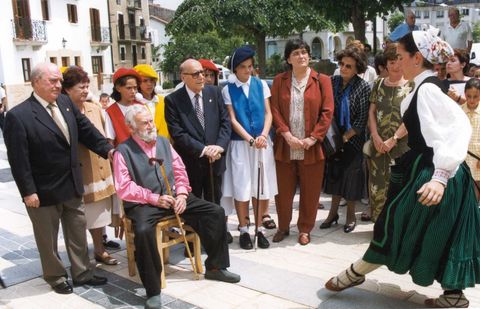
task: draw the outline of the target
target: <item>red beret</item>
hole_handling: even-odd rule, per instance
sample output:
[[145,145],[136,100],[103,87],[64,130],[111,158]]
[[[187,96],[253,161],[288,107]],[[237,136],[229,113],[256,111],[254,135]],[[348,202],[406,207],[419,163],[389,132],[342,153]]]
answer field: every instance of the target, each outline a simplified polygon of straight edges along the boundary
[[114,74],[112,78],[113,85],[119,78],[126,76],[131,76],[135,77],[139,82],[141,79],[140,75],[135,71],[136,70],[125,68],[119,68]]
[[201,59],[197,60],[199,61],[204,69],[210,70],[218,73],[219,71],[219,70],[216,66],[211,60],[205,59]]

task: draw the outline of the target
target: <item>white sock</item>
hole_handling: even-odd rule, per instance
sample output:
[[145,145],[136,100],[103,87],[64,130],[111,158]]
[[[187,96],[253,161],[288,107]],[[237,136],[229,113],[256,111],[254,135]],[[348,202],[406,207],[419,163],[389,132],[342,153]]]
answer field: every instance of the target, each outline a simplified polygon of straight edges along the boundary
[[242,226],[244,227],[239,227],[240,233],[240,234],[249,233],[249,227],[247,226]]
[[356,273],[363,275],[365,275],[373,271],[381,266],[381,264],[374,264],[367,262],[362,259],[360,259],[353,263],[353,268]]
[[[341,288],[348,286],[353,283],[360,280],[367,274],[381,266],[380,264],[375,264],[369,263],[363,260],[364,259],[359,259],[349,267],[343,271],[336,277],[335,284]],[[352,270],[353,267],[353,272]]]

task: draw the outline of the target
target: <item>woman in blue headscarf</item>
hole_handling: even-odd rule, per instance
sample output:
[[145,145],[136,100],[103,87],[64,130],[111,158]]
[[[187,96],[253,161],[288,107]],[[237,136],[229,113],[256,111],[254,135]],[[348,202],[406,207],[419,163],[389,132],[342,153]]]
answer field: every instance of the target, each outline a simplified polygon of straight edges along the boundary
[[365,175],[362,167],[363,159],[362,147],[365,142],[365,133],[368,116],[370,89],[369,84],[357,75],[366,71],[367,65],[367,57],[359,48],[351,47],[341,51],[337,55],[340,67],[340,75],[331,76],[334,96],[334,120],[343,137],[343,149],[327,160],[324,192],[332,195],[332,201],[328,218],[321,224],[320,229],[330,228],[333,222],[338,223],[338,206],[342,197],[347,200],[347,212],[346,221],[343,232],[348,233],[354,230],[356,225],[355,210],[355,201],[361,199],[364,194]]

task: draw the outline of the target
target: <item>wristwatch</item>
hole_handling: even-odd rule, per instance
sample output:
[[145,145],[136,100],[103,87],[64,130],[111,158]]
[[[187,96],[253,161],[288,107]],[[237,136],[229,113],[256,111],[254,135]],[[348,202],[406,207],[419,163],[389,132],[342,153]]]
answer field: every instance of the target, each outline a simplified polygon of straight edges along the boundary
[[254,145],[255,141],[254,137],[253,139],[252,137],[249,141],[249,143],[250,147]]
[[395,142],[399,142],[398,141],[400,138],[395,134],[394,133],[393,137],[392,137]]

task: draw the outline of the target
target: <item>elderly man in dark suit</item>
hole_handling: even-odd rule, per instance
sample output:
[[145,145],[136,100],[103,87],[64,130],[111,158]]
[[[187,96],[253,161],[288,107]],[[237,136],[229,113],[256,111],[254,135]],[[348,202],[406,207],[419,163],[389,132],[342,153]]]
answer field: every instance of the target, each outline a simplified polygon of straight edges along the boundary
[[[188,59],[180,65],[180,73],[185,86],[172,93],[165,98],[165,114],[168,127],[175,149],[179,154],[185,164],[193,194],[200,198],[219,204],[221,196],[222,175],[226,168],[224,155],[230,140],[231,126],[227,110],[226,110],[221,92],[218,87],[205,85],[204,71],[201,63],[194,59]],[[233,240],[228,232],[227,239],[229,243]]]
[[88,255],[84,209],[81,200],[84,192],[80,166],[77,156],[78,142],[105,158],[113,156],[113,148],[108,142],[83,114],[79,111],[67,96],[60,94],[62,75],[55,64],[43,63],[35,66],[31,73],[33,92],[29,98],[9,111],[6,117],[4,135],[8,158],[13,176],[27,209],[28,214],[32,222],[35,239],[40,255],[44,278],[57,293],[68,294],[73,291],[67,280],[68,275],[64,266],[58,255],[57,243],[59,223],[61,220],[66,248],[71,264],[71,273],[74,284],[102,285],[107,282],[106,278],[94,276]]

